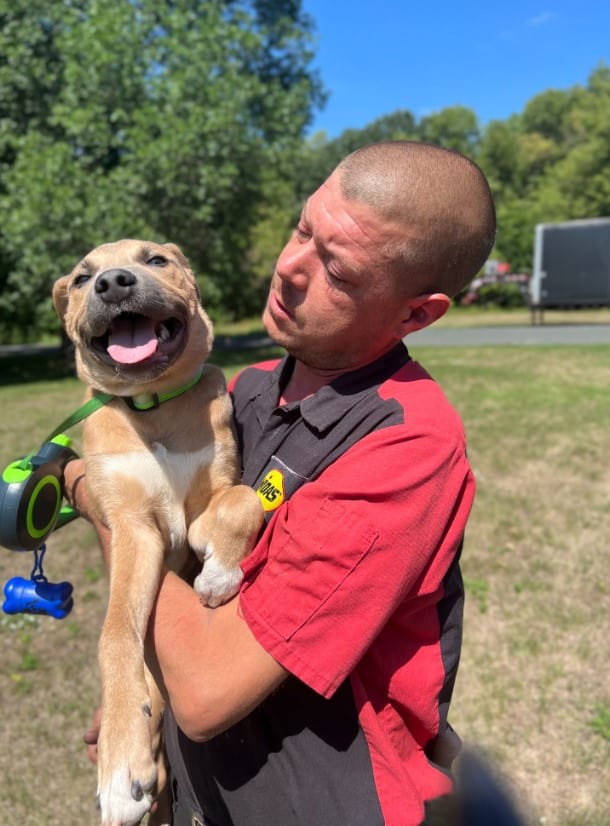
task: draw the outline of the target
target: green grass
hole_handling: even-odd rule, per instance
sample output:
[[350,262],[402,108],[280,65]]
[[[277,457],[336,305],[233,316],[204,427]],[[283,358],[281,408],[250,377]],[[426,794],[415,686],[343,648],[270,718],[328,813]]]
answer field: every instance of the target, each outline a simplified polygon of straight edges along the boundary
[[[531,321],[531,313],[526,307],[505,309],[491,306],[485,307],[459,307],[455,306],[437,324],[441,326],[453,328],[488,326],[502,326],[529,325]],[[610,324],[610,308],[584,308],[582,309],[550,309],[544,311],[544,324]]]
[[610,742],[610,705],[598,704],[595,709],[593,717],[590,723],[592,730],[601,737]]
[[[414,355],[438,379],[464,419],[469,439],[469,454],[477,479],[477,496],[464,547],[463,566],[467,590],[464,649],[451,720],[465,741],[486,751],[513,790],[530,822],[562,825],[607,823],[610,734],[607,683],[608,623],[610,596],[607,573],[610,529],[610,441],[607,433],[610,404],[610,346],[561,348],[414,348]],[[73,581],[76,605],[68,620],[0,615],[2,725],[0,729],[0,805],[19,826],[61,822],[70,826],[97,825],[94,770],[86,763],[81,737],[98,699],[96,645],[105,607],[107,579],[90,527],[80,519],[51,536],[44,568],[50,579]],[[64,366],[57,371],[51,361],[15,362],[0,385],[0,464],[31,450],[80,403],[83,389]],[[213,358],[230,374],[252,360],[270,357],[272,349],[216,351]],[[0,551],[0,581],[16,575],[28,576],[32,564],[30,555]]]

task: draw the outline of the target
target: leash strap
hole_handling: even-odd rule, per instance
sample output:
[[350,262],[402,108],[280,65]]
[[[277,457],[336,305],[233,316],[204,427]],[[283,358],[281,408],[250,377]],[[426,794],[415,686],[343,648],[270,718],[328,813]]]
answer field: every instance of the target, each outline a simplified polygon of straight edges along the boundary
[[[173,391],[162,394],[144,394],[132,397],[119,397],[99,391],[94,391],[94,395],[62,422],[50,433],[45,442],[50,442],[61,433],[79,423],[115,398],[123,398],[127,405],[135,410],[144,411],[157,408],[163,403],[171,400],[185,393],[193,387],[201,380],[203,373],[203,368],[189,383]],[[32,453],[26,459],[36,454]]]
[[[203,373],[203,367],[198,374],[190,382],[176,390],[161,394],[144,394],[134,397],[119,397],[99,391],[93,391],[94,395],[63,421],[51,432],[43,443],[51,441],[68,429],[79,423],[98,410],[115,398],[122,398],[130,408],[142,412],[157,408],[163,403],[179,396],[191,389],[201,380]],[[23,458],[22,462],[27,464],[36,453],[36,450]]]
[[66,419],[49,435],[45,441],[50,442],[61,433],[77,424],[102,407],[114,398],[111,394],[99,393],[96,394],[75,411]]
[[[75,411],[50,433],[42,443],[44,444],[52,441],[66,430],[83,420],[106,404],[114,397],[109,394],[99,393],[94,396]],[[24,468],[28,467],[31,460],[38,452],[35,450],[20,460],[20,466]]]

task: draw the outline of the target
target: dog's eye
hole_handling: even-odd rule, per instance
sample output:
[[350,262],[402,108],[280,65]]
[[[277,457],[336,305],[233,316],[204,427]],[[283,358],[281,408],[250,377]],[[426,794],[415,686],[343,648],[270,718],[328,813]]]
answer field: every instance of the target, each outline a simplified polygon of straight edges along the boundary
[[168,264],[168,260],[164,257],[160,255],[154,255],[147,260],[147,265],[158,267],[164,267]]
[[91,276],[89,273],[80,273],[74,278],[72,286],[79,288],[83,286],[86,282],[90,280]]

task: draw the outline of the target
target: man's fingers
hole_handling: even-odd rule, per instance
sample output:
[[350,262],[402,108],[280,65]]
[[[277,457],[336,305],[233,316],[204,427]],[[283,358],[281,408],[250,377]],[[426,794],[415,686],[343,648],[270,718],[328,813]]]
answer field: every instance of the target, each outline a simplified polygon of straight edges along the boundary
[[101,715],[101,710],[97,709],[94,715],[91,727],[83,734],[83,740],[87,746],[86,750],[88,760],[95,765],[97,762],[97,744],[99,735]]
[[97,742],[99,733],[99,729],[89,729],[83,736],[83,741],[88,745],[97,745]]
[[64,493],[69,504],[80,512],[85,516],[87,511],[86,492],[84,488],[85,472],[85,465],[82,459],[77,458],[70,461],[66,464],[63,475]]

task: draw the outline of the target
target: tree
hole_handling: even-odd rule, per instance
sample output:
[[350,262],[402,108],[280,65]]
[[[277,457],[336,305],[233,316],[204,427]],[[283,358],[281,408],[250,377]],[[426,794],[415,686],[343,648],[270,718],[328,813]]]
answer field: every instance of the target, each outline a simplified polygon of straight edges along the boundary
[[576,89],[572,97],[572,107],[565,117],[566,127],[571,137],[568,146],[556,163],[546,169],[536,194],[542,210],[553,215],[553,220],[606,216],[610,214],[610,68],[601,64],[590,76],[586,90]]
[[610,215],[610,68],[601,63],[591,74],[586,87],[576,86],[567,90],[549,90],[534,97],[525,107],[523,113],[503,122],[497,121],[490,123],[482,137],[479,161],[489,178],[496,200],[498,216],[498,250],[514,269],[531,269],[535,224]]
[[473,158],[477,154],[480,137],[480,133],[476,114],[469,108],[462,106],[455,106],[445,108],[421,119],[418,128],[418,134],[421,140],[441,146],[445,148],[460,152],[468,157]]
[[494,196],[498,197],[505,191],[512,191],[518,186],[518,173],[519,155],[518,138],[521,130],[520,119],[514,116],[505,121],[494,120],[489,123],[483,133],[477,158],[478,162],[487,175]]
[[523,130],[528,133],[536,133],[559,145],[565,138],[565,121],[573,102],[573,91],[550,89],[532,98],[526,105],[521,117]]
[[324,132],[318,133],[305,143],[296,164],[294,178],[297,204],[299,211],[302,203],[312,192],[316,190],[343,158],[360,147],[376,142],[386,140],[414,139],[416,135],[415,118],[409,110],[400,109],[388,115],[382,116],[361,129],[346,129],[336,138],[329,140]]
[[[27,40],[5,38],[2,69],[8,84],[0,134],[5,137],[0,206],[7,218],[0,230],[0,249],[9,265],[0,275],[0,325],[7,326],[18,311],[21,326],[34,334],[48,326],[50,283],[93,245],[121,237],[147,237],[179,243],[202,279],[202,291],[209,309],[233,317],[252,310],[258,297],[248,276],[248,255],[252,232],[271,176],[285,177],[314,107],[323,101],[320,81],[310,69],[313,24],[296,0],[121,0],[108,5],[100,0],[73,0],[32,6],[17,0],[1,5],[0,20],[11,30],[27,20]],[[16,131],[10,127],[25,80],[15,69],[17,57],[36,103]],[[41,88],[32,79],[47,59],[53,61],[54,79]]]

